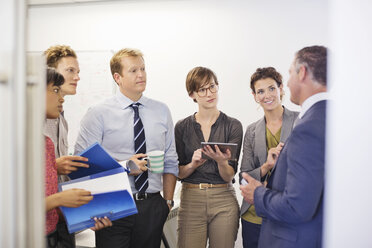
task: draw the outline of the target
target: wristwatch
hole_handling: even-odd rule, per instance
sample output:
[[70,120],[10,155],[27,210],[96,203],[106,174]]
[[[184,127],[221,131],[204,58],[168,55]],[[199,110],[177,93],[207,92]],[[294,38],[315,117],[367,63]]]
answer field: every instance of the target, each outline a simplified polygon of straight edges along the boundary
[[171,207],[175,206],[174,205],[174,201],[172,200],[166,200],[166,203]]

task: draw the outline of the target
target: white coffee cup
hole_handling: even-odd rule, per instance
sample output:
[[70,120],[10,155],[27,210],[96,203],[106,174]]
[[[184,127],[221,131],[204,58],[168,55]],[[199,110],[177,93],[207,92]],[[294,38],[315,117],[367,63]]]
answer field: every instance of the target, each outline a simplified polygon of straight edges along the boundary
[[147,162],[148,162],[147,166],[149,167],[150,172],[155,173],[163,173],[164,169],[164,151],[156,150],[158,151],[152,151],[147,153],[147,158],[148,158]]

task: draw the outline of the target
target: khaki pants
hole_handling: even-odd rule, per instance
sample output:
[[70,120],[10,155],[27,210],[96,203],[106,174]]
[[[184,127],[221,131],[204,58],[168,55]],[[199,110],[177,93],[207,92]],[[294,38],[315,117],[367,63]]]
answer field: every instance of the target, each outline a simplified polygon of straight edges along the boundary
[[192,188],[188,188],[182,187],[181,200],[178,216],[178,248],[205,248],[207,244],[207,240],[209,237],[209,247],[214,248],[227,248],[234,247],[239,225],[239,207],[233,187],[231,186],[224,188],[210,188],[206,189]]

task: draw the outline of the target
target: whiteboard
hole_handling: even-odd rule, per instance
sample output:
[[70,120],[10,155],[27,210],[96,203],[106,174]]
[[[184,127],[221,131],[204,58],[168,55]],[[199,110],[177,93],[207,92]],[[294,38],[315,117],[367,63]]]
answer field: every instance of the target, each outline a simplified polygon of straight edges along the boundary
[[80,68],[80,81],[78,82],[77,93],[76,95],[69,95],[64,97],[65,101],[63,105],[65,111],[64,115],[68,123],[69,130],[68,135],[69,153],[73,154],[74,147],[78,133],[80,129],[80,121],[87,111],[89,107],[94,105],[115,94],[118,90],[117,84],[116,84],[111,75],[110,66],[110,60],[114,53],[108,50],[104,50],[100,51],[76,51]]

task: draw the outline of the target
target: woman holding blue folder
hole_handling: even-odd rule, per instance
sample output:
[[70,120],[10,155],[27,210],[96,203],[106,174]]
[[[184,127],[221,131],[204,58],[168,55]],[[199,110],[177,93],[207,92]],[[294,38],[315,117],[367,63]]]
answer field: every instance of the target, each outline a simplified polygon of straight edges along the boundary
[[[207,68],[197,66],[188,73],[186,81],[187,92],[191,98],[198,106],[198,112],[178,122],[175,127],[175,135],[176,145],[179,161],[179,177],[182,182],[182,189],[178,220],[178,247],[206,248],[208,238],[210,247],[221,247],[225,248],[234,247],[238,229],[239,208],[232,182],[237,169],[242,139],[242,126],[239,121],[226,115],[217,108],[219,83],[214,72]],[[224,154],[216,145],[214,151],[209,145],[201,150],[201,143],[205,141],[237,144],[236,159],[231,161],[231,151],[227,150]],[[202,159],[202,152],[211,159]]]
[[[56,166],[55,151],[53,142],[49,137],[45,136],[45,157],[46,155],[45,186],[46,222],[47,248],[59,247],[60,241],[58,237],[56,229],[59,217],[56,209],[61,206],[70,207],[77,207],[89,203],[93,198],[88,190],[74,189],[58,192],[58,179]],[[47,69],[46,109],[46,118],[58,118],[64,101],[63,97],[61,94],[60,87],[64,82],[64,77],[53,69]],[[106,218],[96,219],[96,224],[93,230],[101,229],[107,226],[111,226],[112,224],[110,220]]]

